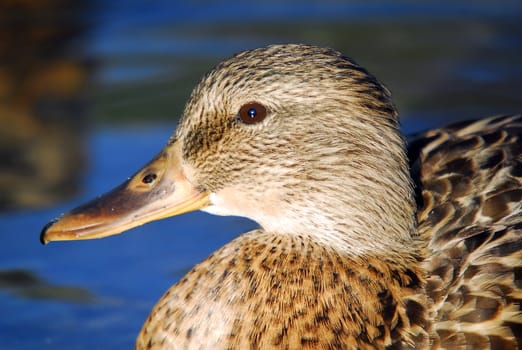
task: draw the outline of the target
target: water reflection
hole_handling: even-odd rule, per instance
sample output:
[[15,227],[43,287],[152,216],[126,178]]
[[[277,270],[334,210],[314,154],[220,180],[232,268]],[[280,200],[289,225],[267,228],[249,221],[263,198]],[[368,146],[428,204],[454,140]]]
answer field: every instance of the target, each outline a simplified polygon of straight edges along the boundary
[[83,136],[87,104],[85,94],[90,67],[84,55],[73,54],[72,47],[77,53],[86,30],[86,21],[82,14],[86,7],[86,1],[51,1],[35,2],[29,1],[2,1],[0,5],[0,156],[0,210],[39,206],[69,197],[77,192],[84,162]]
[[84,303],[92,303],[96,300],[92,293],[83,288],[72,286],[58,285],[54,285],[44,280],[33,272],[28,270],[18,269],[12,270],[0,270],[0,291],[5,291],[19,298],[24,298],[36,300],[57,300],[65,302]]

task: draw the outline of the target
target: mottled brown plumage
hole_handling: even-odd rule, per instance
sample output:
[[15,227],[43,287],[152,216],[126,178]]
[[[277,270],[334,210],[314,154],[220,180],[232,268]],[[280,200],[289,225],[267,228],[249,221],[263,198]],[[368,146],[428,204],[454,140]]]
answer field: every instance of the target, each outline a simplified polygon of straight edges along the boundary
[[[410,175],[404,143],[398,129],[397,114],[388,90],[363,68],[334,50],[302,45],[277,45],[241,53],[223,62],[203,78],[190,97],[178,129],[164,150],[134,177],[104,197],[75,210],[43,229],[42,241],[103,237],[158,218],[200,208],[215,214],[245,216],[257,221],[262,228],[239,236],[192,269],[162,297],[146,321],[137,340],[136,349],[270,349],[517,349],[522,347],[520,300],[522,293],[521,192],[520,117],[500,117],[467,124],[463,123],[417,136],[411,141],[409,153],[413,171]],[[246,124],[238,113],[244,105],[264,105],[266,117]]]
[[522,347],[522,316],[520,312],[522,299],[522,188],[521,184],[522,168],[522,120],[521,116],[507,116],[461,123],[425,133],[411,142],[414,175],[420,191],[418,219],[419,225],[418,230],[428,244],[429,254],[424,265],[427,276],[426,292],[433,303],[433,321],[437,344],[446,349],[518,349]]

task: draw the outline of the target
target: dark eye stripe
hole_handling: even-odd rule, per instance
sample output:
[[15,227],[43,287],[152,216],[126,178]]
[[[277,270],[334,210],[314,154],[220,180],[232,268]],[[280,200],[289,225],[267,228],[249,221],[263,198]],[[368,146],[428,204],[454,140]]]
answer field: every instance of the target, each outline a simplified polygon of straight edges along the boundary
[[244,105],[240,108],[239,113],[239,118],[243,123],[248,124],[252,124],[260,122],[266,118],[267,112],[265,107],[261,104],[257,102],[252,102]]

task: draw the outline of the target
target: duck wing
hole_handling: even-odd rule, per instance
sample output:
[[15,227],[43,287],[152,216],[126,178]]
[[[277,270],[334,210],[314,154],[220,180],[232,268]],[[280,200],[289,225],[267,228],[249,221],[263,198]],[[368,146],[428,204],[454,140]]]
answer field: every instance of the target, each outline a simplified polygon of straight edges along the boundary
[[417,215],[419,232],[428,244],[425,265],[427,276],[426,292],[433,302],[433,317],[434,348],[457,349],[522,349],[522,141],[522,115],[489,118],[477,121],[462,122],[414,136],[410,141],[408,149],[419,209]]

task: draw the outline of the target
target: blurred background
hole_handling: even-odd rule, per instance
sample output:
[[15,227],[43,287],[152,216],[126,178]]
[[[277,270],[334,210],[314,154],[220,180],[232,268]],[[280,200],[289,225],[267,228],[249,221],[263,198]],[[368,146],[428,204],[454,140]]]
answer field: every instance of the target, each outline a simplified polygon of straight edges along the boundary
[[335,47],[367,68],[392,90],[406,134],[454,121],[497,114],[522,112],[522,4],[519,0],[445,1],[252,1],[247,4],[234,1],[129,1],[3,0],[0,4],[0,240],[0,345],[7,349],[131,349],[141,325],[156,300],[194,264],[227,241],[256,225],[244,219],[215,217],[198,212],[144,226],[124,235],[96,241],[58,243],[43,247],[38,240],[42,225],[62,212],[119,184],[145,163],[163,146],[175,127],[187,97],[202,75],[223,59],[239,51],[274,43],[299,42]]

